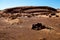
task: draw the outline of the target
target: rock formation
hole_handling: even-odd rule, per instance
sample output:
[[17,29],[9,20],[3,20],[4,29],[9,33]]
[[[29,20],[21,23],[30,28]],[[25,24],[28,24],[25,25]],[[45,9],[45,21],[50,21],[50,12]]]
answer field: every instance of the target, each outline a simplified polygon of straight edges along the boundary
[[[51,7],[45,6],[26,6],[24,7],[18,7],[10,8],[2,10],[2,12],[0,12],[0,14],[4,17],[9,17],[10,18],[14,16],[15,18],[19,17],[23,17],[21,16],[26,17],[24,16],[30,17],[34,16],[45,15],[56,14],[57,13],[57,9]],[[2,13],[3,13],[3,14],[2,15]]]

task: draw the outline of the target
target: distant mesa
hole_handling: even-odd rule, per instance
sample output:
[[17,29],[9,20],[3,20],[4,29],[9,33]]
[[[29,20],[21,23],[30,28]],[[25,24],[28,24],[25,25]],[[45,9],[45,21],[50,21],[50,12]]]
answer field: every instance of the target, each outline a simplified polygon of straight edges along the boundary
[[[48,6],[24,6],[24,7],[14,7],[14,8],[8,8],[1,11],[0,11],[0,14],[2,14],[3,17],[8,17],[9,16],[9,17],[12,17],[13,16],[13,18],[16,18],[18,16],[18,17],[24,16],[25,17],[27,16],[27,17],[31,17],[31,16],[37,16],[37,15],[47,15],[48,16],[49,14],[52,14],[55,15],[56,13],[59,13],[59,10],[56,9]],[[3,13],[3,14],[2,13]],[[51,16],[50,16],[51,17]]]
[[6,13],[37,13],[35,12],[44,13],[56,13],[58,11],[56,9],[51,7],[45,6],[26,6],[24,7],[17,7],[6,9],[3,11]]

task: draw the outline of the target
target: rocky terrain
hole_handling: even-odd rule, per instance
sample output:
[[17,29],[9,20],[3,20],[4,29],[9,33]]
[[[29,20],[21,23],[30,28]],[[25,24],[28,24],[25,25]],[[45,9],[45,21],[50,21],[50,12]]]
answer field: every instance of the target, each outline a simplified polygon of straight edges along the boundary
[[[25,6],[26,7],[8,8],[8,9],[5,9],[0,11],[0,40],[60,40],[60,31],[59,30],[60,30],[60,12],[56,9],[57,12],[53,13],[50,12],[50,10],[47,10],[47,9],[50,9],[47,7],[46,12],[45,9],[43,8],[44,10],[42,10],[43,12],[41,12],[41,9],[39,9],[39,7],[33,7],[34,9],[32,9],[32,7],[27,7]],[[27,10],[28,8],[29,10]],[[22,9],[23,9],[23,10]],[[22,11],[21,11],[22,10]]]

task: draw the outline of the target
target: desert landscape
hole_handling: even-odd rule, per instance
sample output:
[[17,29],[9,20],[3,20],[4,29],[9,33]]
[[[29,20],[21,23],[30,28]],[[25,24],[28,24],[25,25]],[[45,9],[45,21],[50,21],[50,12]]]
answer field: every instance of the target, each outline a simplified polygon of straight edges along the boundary
[[48,6],[26,6],[22,7],[19,7],[9,8],[2,10],[0,10],[0,40],[60,40],[60,9],[56,9]]

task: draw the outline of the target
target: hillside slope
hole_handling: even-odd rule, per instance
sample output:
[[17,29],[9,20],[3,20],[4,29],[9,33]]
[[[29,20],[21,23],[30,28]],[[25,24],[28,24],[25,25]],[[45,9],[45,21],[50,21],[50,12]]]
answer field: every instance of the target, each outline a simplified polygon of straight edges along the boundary
[[[12,14],[9,14],[9,13],[4,13],[3,12],[0,14],[0,40],[60,40],[60,31],[59,30],[60,30],[60,13],[56,14],[59,15],[58,17],[54,15],[52,16],[52,17],[49,17],[49,15],[47,16],[46,15],[40,15],[40,14],[38,15],[37,16],[35,15],[35,16],[31,16],[31,17],[29,16],[28,17],[24,17],[24,16],[23,17],[22,16],[20,17],[20,13],[15,13],[15,14],[12,13]],[[33,24],[41,23],[44,27],[47,27],[47,28],[40,28],[38,31],[37,29],[34,30],[34,29],[31,28],[33,27]],[[16,16],[16,14],[19,14]],[[40,27],[42,27],[41,25]],[[37,12],[37,13],[39,13]],[[19,9],[19,8],[18,8]],[[40,15],[40,16],[39,15]],[[44,17],[43,17],[44,16]],[[53,16],[54,16],[54,17]]]

